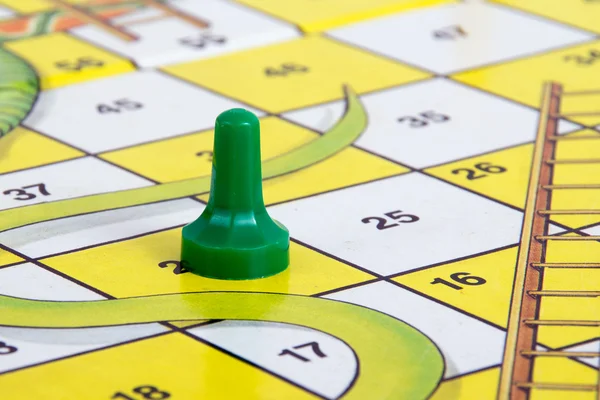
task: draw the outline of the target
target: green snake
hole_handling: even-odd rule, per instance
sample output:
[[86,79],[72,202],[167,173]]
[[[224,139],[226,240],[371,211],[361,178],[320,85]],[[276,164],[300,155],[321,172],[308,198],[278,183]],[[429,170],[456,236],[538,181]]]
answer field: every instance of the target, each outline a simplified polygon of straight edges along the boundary
[[5,49],[0,48],[0,137],[5,135],[17,127],[30,111],[34,103],[39,91],[39,81],[36,72],[23,60]]
[[[311,297],[286,294],[238,292],[205,292],[201,293],[171,294],[98,301],[39,301],[0,295],[0,325],[26,327],[67,328],[120,325],[138,323],[181,320],[216,319],[270,321],[304,326],[327,333],[344,341],[355,351],[359,359],[360,371],[358,378],[343,395],[343,399],[424,399],[431,395],[441,379],[444,369],[443,359],[438,349],[426,336],[402,321],[377,311],[343,302]],[[45,221],[113,209],[135,206],[206,193],[210,188],[210,176],[196,178],[135,189],[100,194],[4,210],[0,212],[0,232]],[[358,96],[347,86],[345,92],[347,107],[345,114],[328,132],[312,141],[281,156],[265,161],[263,165],[263,178],[268,179],[294,172],[329,158],[353,143],[367,126],[367,116]],[[25,62],[9,52],[0,48],[0,135],[7,134],[25,118],[35,101],[39,88],[35,71]]]

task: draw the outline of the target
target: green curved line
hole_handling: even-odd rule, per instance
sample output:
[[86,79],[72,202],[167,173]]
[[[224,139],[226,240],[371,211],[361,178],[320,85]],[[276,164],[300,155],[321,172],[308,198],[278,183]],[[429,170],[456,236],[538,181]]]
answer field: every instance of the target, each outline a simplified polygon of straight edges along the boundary
[[360,373],[355,383],[343,396],[344,400],[362,399],[403,399],[412,400],[425,399],[434,391],[443,374],[443,359],[438,349],[426,336],[402,321],[374,310],[348,303],[320,298],[284,294],[236,292],[206,292],[200,293],[173,294],[112,300],[65,302],[29,300],[0,295],[0,324],[8,326],[69,328],[105,326],[175,320],[217,319],[271,321],[309,327],[327,333],[344,341],[356,352],[360,365]]
[[[55,219],[108,210],[122,208],[187,197],[208,192],[210,188],[210,175],[202,177],[167,183],[146,187],[87,196],[52,202],[43,203],[0,211],[0,232],[23,226]],[[330,130],[320,137],[281,156],[263,162],[263,179],[268,179],[296,171],[322,161],[334,155],[348,146],[356,140],[365,129],[367,122],[367,115],[358,97],[350,88],[346,86],[345,90],[347,106],[345,114]]]
[[0,137],[5,135],[21,123],[32,108],[39,90],[39,82],[35,72],[23,59],[0,47],[0,118],[2,122],[0,125]]

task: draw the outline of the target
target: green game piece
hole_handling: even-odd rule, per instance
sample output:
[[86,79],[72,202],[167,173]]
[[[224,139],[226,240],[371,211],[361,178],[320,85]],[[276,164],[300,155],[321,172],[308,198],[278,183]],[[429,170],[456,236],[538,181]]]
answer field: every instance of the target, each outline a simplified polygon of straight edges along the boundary
[[243,109],[230,109],[216,117],[211,184],[209,201],[204,211],[199,218],[184,227],[182,233],[181,259],[183,267],[193,273],[207,277],[232,280],[254,279],[274,275],[286,269],[289,263],[289,233],[287,229],[268,215],[263,201],[260,144],[260,128],[259,121],[255,115]]

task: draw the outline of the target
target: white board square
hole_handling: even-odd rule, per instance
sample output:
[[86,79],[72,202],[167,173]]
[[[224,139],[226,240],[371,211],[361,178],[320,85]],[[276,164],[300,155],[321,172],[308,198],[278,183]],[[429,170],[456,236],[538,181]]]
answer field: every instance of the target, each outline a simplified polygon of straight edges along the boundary
[[[291,236],[321,250],[381,275],[390,275],[437,263],[454,259],[513,244],[518,242],[522,223],[522,213],[436,179],[415,172],[319,195],[270,207],[269,213],[288,227]],[[419,219],[411,223],[411,216]]]
[[96,153],[205,129],[212,127],[217,116],[228,108],[243,107],[260,115],[256,110],[246,107],[239,103],[204,90],[192,84],[153,70],[147,70],[123,74],[42,92],[39,97],[31,113],[23,124],[88,152]]

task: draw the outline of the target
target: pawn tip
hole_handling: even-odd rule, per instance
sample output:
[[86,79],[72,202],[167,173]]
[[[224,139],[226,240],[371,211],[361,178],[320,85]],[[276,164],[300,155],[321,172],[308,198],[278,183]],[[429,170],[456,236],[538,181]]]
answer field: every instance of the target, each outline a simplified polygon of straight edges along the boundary
[[223,112],[218,116],[216,121],[217,125],[224,124],[239,125],[244,124],[259,125],[259,120],[255,114],[245,109],[241,108],[233,108]]

